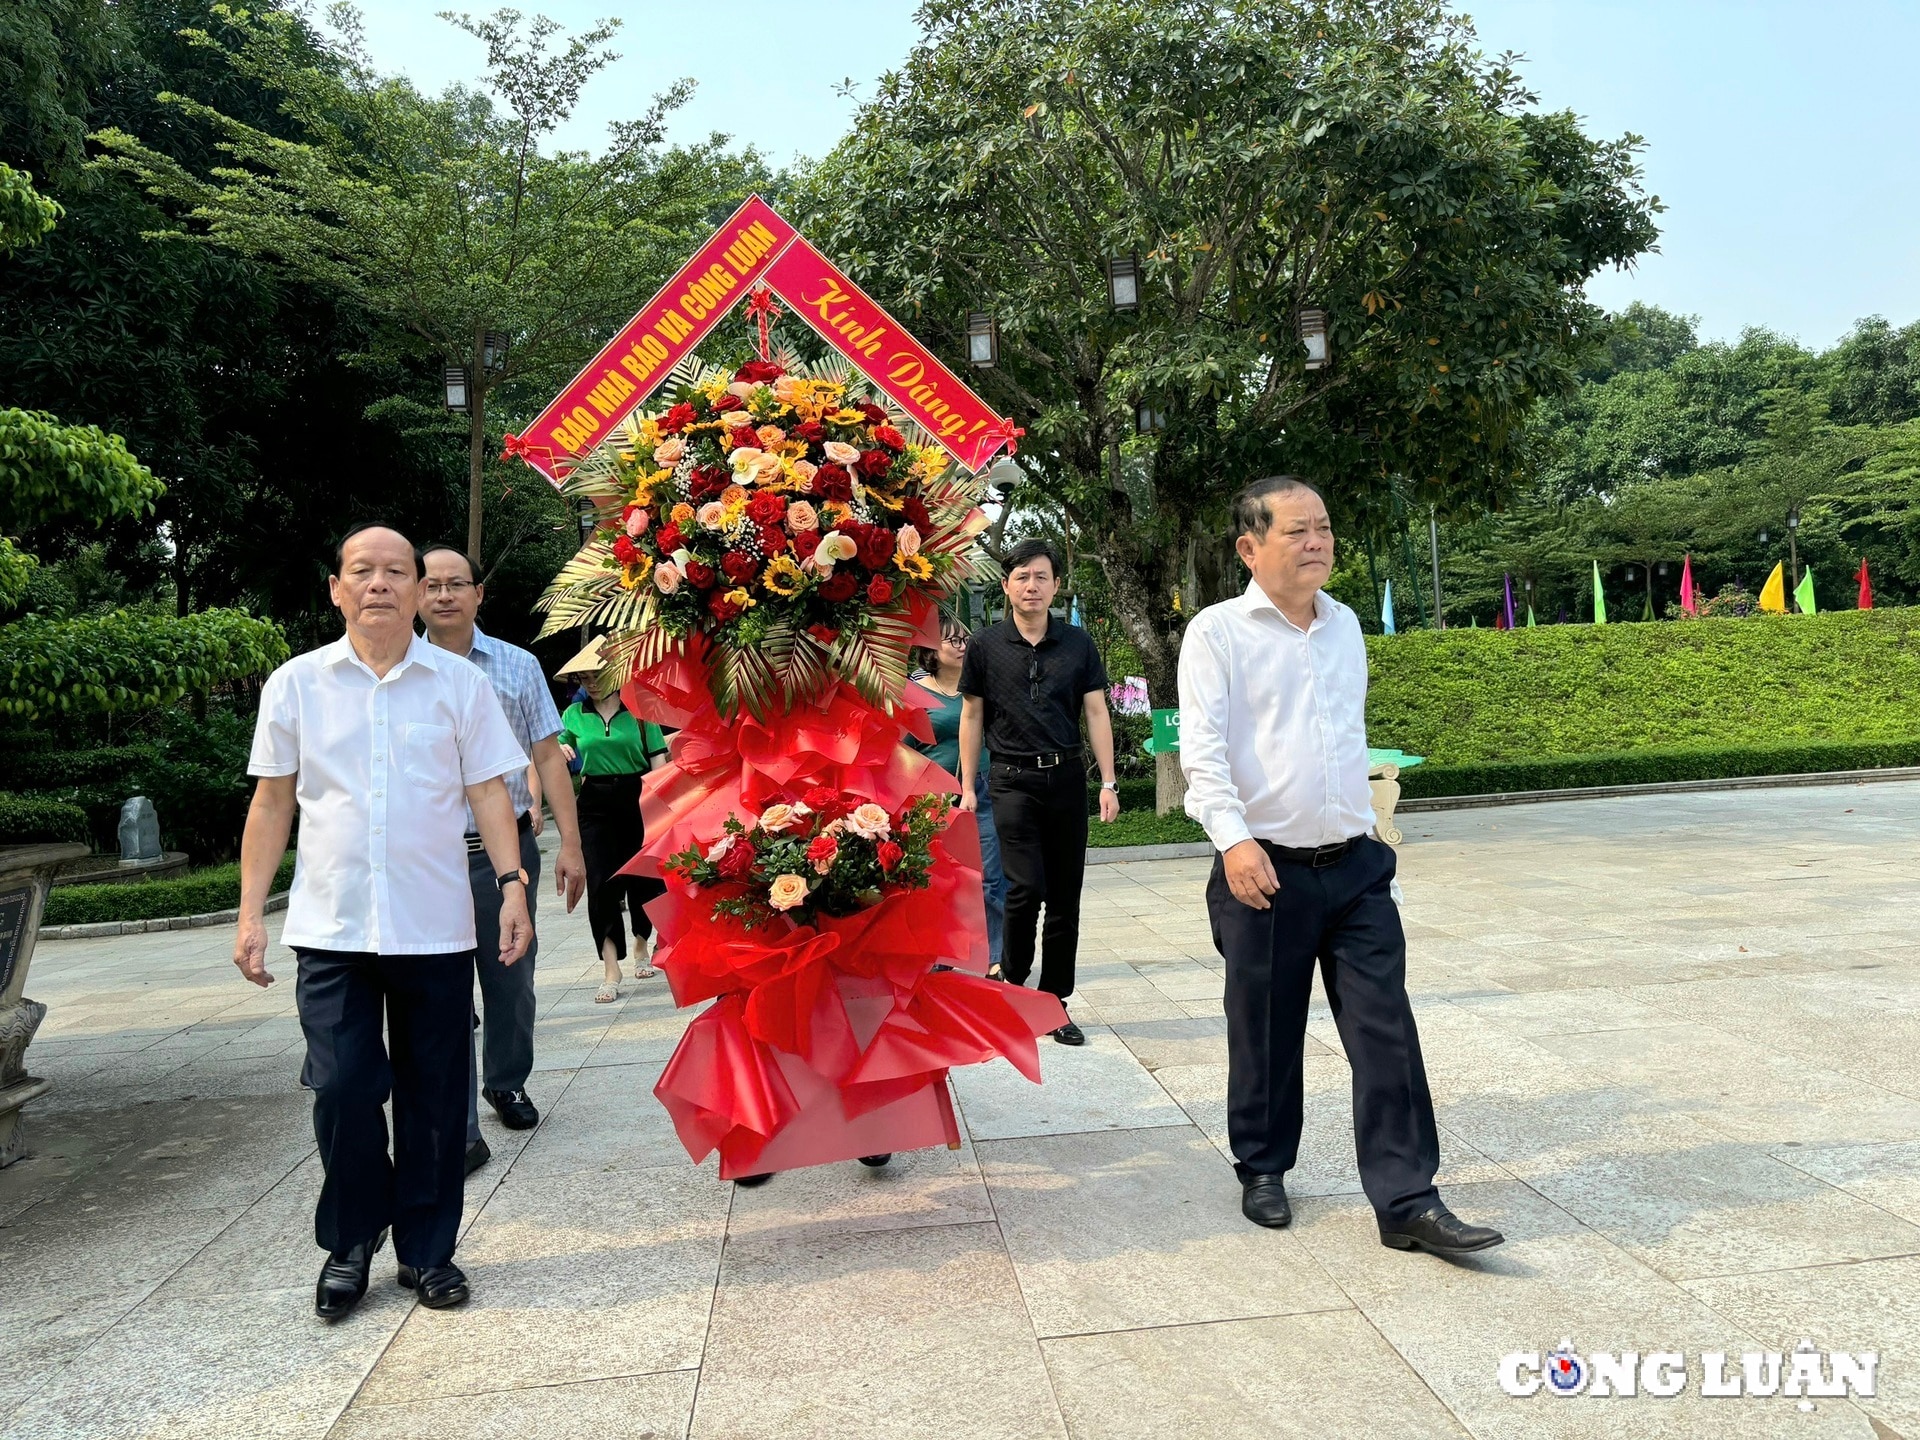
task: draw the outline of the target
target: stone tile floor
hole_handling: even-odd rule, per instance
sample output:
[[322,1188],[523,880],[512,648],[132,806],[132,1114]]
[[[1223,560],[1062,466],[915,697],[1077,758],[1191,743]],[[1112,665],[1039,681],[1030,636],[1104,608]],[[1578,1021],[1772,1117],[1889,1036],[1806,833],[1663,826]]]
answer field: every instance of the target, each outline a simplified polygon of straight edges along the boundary
[[[233,974],[219,929],[45,945],[31,990],[53,1008],[31,1060],[58,1088],[31,1110],[30,1157],[0,1174],[0,1436],[702,1437],[1663,1436],[1920,1436],[1920,785],[1892,784],[1571,803],[1408,817],[1402,856],[1413,992],[1443,1132],[1445,1194],[1463,1214],[1502,1226],[1507,1246],[1461,1265],[1381,1249],[1353,1168],[1346,1065],[1324,1007],[1313,1020],[1296,1225],[1273,1233],[1243,1223],[1224,1146],[1221,981],[1200,897],[1205,862],[1145,862],[1090,870],[1077,1015],[1092,1037],[1083,1051],[1044,1046],[1045,1087],[1032,1088],[1003,1065],[955,1074],[968,1146],[901,1157],[885,1172],[830,1166],[742,1192],[687,1164],[649,1091],[683,1024],[656,980],[598,1007],[584,920],[546,910],[537,1098],[546,1118],[530,1137],[488,1128],[497,1159],[472,1179],[462,1258],[476,1285],[471,1307],[442,1315],[414,1308],[382,1263],[373,1295],[351,1322],[329,1328],[311,1318],[313,1157],[290,981],[258,994]],[[1584,1350],[1789,1350],[1797,1341],[1882,1355],[1874,1401],[1705,1399],[1517,1400],[1497,1389],[1497,1358],[1568,1339]]]

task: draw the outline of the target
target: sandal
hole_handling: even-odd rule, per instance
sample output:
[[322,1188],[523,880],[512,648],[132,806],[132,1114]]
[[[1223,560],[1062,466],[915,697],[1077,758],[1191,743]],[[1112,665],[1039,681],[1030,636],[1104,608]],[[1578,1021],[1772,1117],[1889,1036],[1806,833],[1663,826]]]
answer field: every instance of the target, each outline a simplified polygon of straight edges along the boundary
[[604,981],[597,990],[594,997],[594,1003],[599,1004],[613,1003],[619,1000],[620,994],[618,983],[613,981]]
[[647,939],[644,949],[635,956],[632,978],[637,981],[653,978],[659,973],[653,962],[655,948],[656,936],[650,935]]

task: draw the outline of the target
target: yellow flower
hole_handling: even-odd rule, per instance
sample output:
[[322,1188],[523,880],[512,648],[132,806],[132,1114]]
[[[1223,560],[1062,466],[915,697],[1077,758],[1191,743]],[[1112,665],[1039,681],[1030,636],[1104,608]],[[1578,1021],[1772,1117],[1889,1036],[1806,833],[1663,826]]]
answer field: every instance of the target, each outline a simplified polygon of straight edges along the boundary
[[834,423],[845,424],[856,424],[862,422],[865,418],[864,414],[859,410],[848,408],[843,408],[836,411],[829,417]]
[[841,501],[825,501],[821,508],[821,513],[830,526],[836,526],[853,517],[853,512],[850,506]]
[[753,608],[757,603],[744,588],[736,588],[727,592],[725,598],[744,609]]
[[696,513],[693,507],[689,503],[681,502],[674,505],[670,513],[671,521],[683,530],[694,521]]
[[896,556],[894,565],[905,574],[918,581],[925,581],[931,578],[933,566],[925,555],[916,553],[910,556]]
[[767,566],[761,578],[761,583],[768,592],[783,598],[791,598],[799,593],[803,582],[802,572],[790,555],[783,553],[774,558]]
[[620,583],[624,589],[633,590],[644,584],[649,577],[654,565],[653,557],[642,554],[638,563],[622,567]]

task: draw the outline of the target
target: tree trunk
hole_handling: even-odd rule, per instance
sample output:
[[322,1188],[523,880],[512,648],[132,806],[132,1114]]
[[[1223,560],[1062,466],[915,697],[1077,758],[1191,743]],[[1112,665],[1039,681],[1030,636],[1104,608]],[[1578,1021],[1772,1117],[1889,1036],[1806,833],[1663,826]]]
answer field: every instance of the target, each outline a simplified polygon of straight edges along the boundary
[[468,393],[469,407],[469,487],[466,550],[475,566],[482,565],[483,517],[483,487],[486,427],[486,384],[482,332],[477,331],[469,363]]
[[[1179,632],[1170,626],[1167,601],[1186,552],[1184,540],[1171,541],[1143,556],[1135,556],[1131,538],[1110,534],[1104,537],[1102,565],[1109,583],[1116,618],[1138,654],[1148,687],[1150,705],[1157,709],[1178,708],[1177,676]],[[1184,799],[1184,785],[1175,756],[1159,756],[1156,762],[1156,812],[1163,814],[1179,807]]]

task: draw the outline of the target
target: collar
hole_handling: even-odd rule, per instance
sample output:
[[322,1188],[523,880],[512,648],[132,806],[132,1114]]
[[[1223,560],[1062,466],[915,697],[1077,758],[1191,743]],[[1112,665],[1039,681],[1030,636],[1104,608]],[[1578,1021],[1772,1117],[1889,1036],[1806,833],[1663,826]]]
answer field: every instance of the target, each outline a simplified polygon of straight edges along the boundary
[[[407,651],[401,659],[388,673],[384,680],[391,680],[416,662],[437,673],[439,667],[436,650],[421,635],[413,634]],[[349,637],[343,634],[340,638],[322,649],[323,663],[331,667],[349,662],[380,683],[384,683],[360,658],[354,650]]]
[[[1292,628],[1299,629],[1267,594],[1255,579],[1250,581],[1240,600],[1241,606],[1250,613],[1270,613]],[[1322,590],[1314,593],[1315,616],[1306,633],[1319,628],[1331,620],[1335,612],[1336,602]]]
[[492,654],[498,654],[502,647],[502,642],[497,642],[486,635],[476,623],[473,629],[473,635],[470,653],[481,652]]
[[1010,614],[1005,622],[1010,641],[1029,648],[1036,649],[1051,643],[1057,643],[1067,624],[1049,611],[1047,630],[1038,642],[1028,642],[1025,636],[1020,630],[1015,619]]

